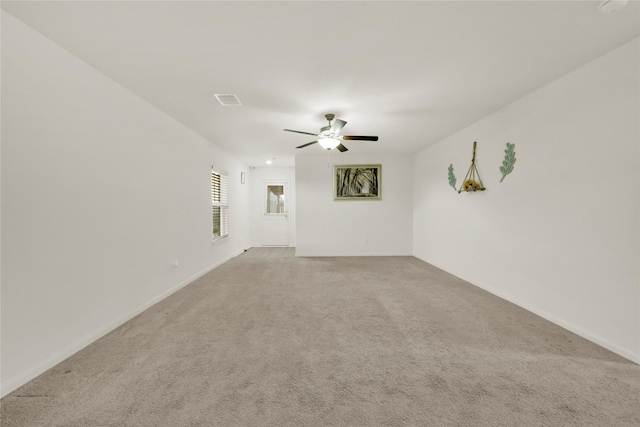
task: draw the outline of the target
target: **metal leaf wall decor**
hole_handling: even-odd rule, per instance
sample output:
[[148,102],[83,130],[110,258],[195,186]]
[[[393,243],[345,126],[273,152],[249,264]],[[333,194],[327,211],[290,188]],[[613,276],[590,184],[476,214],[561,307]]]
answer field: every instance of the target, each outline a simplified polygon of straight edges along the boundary
[[514,149],[516,144],[512,144],[508,142],[506,142],[507,148],[505,151],[505,157],[500,168],[502,175],[500,182],[502,182],[506,176],[513,171],[513,168],[516,161],[515,153]]
[[448,169],[448,173],[449,185],[454,188],[453,189],[457,191],[456,186],[456,182],[457,180],[454,173],[453,166],[451,163]]
[[[477,142],[474,141],[473,146],[473,155],[470,168],[466,175],[460,188],[456,190],[456,184],[457,180],[454,171],[453,164],[450,164],[448,168],[448,178],[449,184],[453,189],[459,193],[463,191],[467,192],[472,191],[482,191],[486,189],[483,185],[475,163]],[[507,142],[506,144],[505,155],[502,165],[499,169],[502,174],[500,181],[501,183],[505,177],[513,171],[516,160],[515,144]]]

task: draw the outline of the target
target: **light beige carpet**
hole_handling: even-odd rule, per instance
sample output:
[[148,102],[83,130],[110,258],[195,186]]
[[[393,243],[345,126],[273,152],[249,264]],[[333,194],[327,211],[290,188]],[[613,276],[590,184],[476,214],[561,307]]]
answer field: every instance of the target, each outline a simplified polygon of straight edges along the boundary
[[1,426],[493,426],[640,426],[640,367],[561,328],[412,257],[295,258],[289,250],[252,249],[216,269],[1,400]]

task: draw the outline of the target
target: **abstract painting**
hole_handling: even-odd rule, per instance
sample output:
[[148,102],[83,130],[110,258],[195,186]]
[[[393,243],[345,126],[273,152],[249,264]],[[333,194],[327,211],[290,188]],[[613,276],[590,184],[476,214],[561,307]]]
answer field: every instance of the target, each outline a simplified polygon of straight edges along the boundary
[[334,200],[379,200],[381,197],[381,165],[334,165]]

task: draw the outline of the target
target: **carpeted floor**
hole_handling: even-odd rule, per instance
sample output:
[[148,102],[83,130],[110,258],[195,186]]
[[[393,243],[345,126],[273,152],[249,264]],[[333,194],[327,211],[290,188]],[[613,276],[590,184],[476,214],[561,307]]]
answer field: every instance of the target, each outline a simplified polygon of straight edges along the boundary
[[290,250],[255,248],[227,262],[1,400],[1,426],[403,426],[640,426],[640,367],[557,326],[412,257],[295,258]]

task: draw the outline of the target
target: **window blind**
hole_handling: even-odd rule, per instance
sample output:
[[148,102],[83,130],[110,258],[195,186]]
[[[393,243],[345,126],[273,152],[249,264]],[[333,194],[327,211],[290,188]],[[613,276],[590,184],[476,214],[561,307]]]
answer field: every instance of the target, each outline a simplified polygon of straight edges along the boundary
[[229,236],[229,228],[228,179],[228,175],[226,172],[217,170],[212,167],[211,180],[212,214],[212,238],[215,240],[227,237]]

